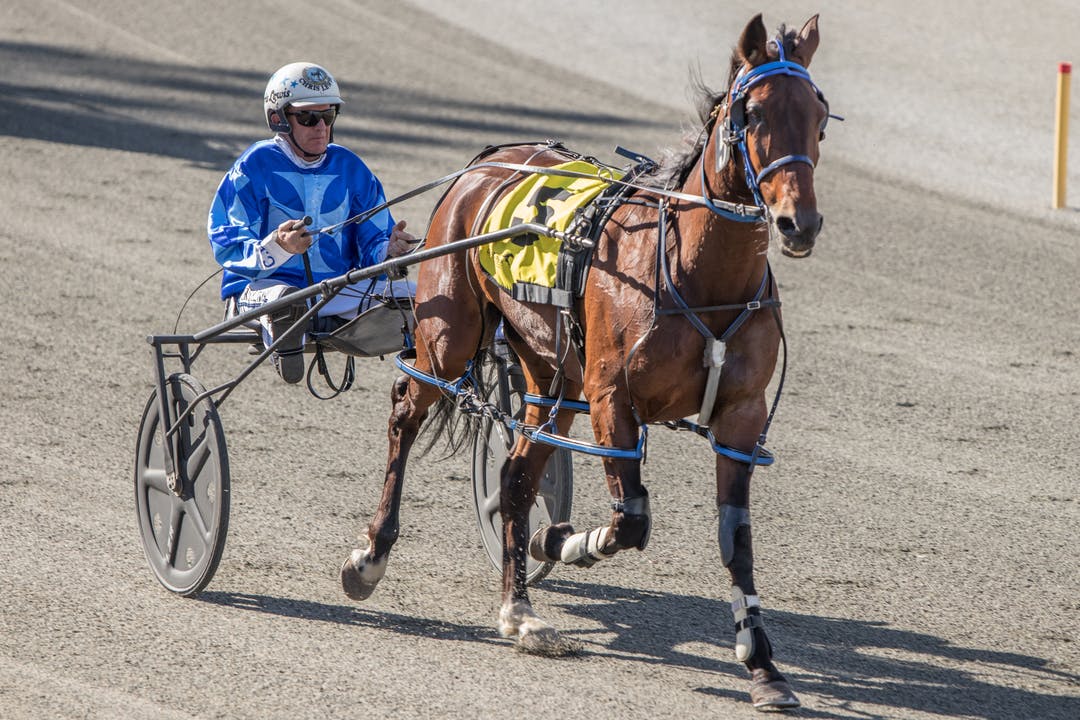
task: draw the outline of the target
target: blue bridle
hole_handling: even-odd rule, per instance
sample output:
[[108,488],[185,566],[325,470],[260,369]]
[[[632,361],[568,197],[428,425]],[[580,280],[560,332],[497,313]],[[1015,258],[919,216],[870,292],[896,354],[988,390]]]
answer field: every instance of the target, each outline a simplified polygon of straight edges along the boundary
[[723,217],[741,222],[760,222],[767,210],[760,191],[760,184],[764,178],[781,167],[794,163],[804,163],[814,167],[813,159],[803,154],[793,154],[782,157],[756,172],[751,163],[747,145],[747,131],[745,117],[745,105],[750,89],[767,78],[782,75],[803,79],[810,84],[819,100],[826,105],[826,118],[821,127],[822,134],[829,117],[827,100],[813,81],[807,69],[801,65],[786,59],[782,38],[778,37],[771,42],[778,48],[778,60],[740,71],[727,94],[727,117],[723,127],[713,129],[716,139],[716,167],[718,172],[727,163],[733,146],[737,148],[742,156],[746,183],[754,198],[755,204],[762,212],[761,216],[736,213],[717,206],[711,202],[706,186],[704,166],[702,170],[702,194],[711,210]]

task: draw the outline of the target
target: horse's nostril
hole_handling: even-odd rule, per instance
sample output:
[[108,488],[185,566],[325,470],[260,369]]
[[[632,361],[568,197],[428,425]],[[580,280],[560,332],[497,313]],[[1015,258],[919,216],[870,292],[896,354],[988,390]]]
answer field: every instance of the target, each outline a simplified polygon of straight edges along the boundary
[[786,236],[791,236],[797,234],[798,230],[796,223],[792,218],[785,216],[781,216],[776,219],[776,226],[779,231]]

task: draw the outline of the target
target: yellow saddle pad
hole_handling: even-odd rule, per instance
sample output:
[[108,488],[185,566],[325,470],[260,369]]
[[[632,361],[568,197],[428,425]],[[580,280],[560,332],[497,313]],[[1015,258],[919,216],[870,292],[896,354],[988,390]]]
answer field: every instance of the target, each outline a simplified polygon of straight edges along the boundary
[[[536,222],[561,231],[566,231],[581,211],[609,185],[611,179],[621,179],[624,173],[579,160],[553,165],[553,169],[582,173],[589,176],[583,178],[541,174],[530,175],[499,201],[485,222],[482,232],[490,232],[527,222]],[[479,247],[479,259],[482,267],[504,289],[513,290],[515,284],[523,283],[555,289],[558,258],[563,242],[551,236],[523,235],[495,242]]]

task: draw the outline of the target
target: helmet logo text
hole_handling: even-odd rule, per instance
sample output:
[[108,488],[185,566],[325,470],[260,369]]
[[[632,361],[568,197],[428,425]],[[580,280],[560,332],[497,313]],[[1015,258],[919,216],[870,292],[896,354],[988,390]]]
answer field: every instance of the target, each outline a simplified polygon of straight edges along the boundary
[[332,78],[326,71],[319,67],[309,67],[304,69],[299,82],[311,91],[324,92],[330,88],[333,82]]
[[290,97],[292,94],[290,90],[286,89],[279,90],[273,90],[268,93],[265,99],[266,102],[271,104],[276,105],[283,99]]

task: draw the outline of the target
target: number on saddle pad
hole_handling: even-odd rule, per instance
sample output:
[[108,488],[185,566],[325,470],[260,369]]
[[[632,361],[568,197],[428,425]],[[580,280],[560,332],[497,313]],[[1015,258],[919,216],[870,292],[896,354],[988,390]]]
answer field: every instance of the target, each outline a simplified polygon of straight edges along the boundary
[[[559,231],[574,231],[575,224],[587,207],[609,187],[612,179],[621,179],[624,173],[580,160],[554,165],[550,170],[586,175],[571,177],[556,174],[536,173],[525,178],[497,203],[485,222],[483,232],[490,232],[526,222],[538,222]],[[516,299],[567,306],[575,289],[562,286],[561,280],[570,273],[560,271],[560,254],[565,255],[568,250],[561,240],[552,237],[525,234],[481,246],[479,252],[480,265],[501,287],[512,292]]]

